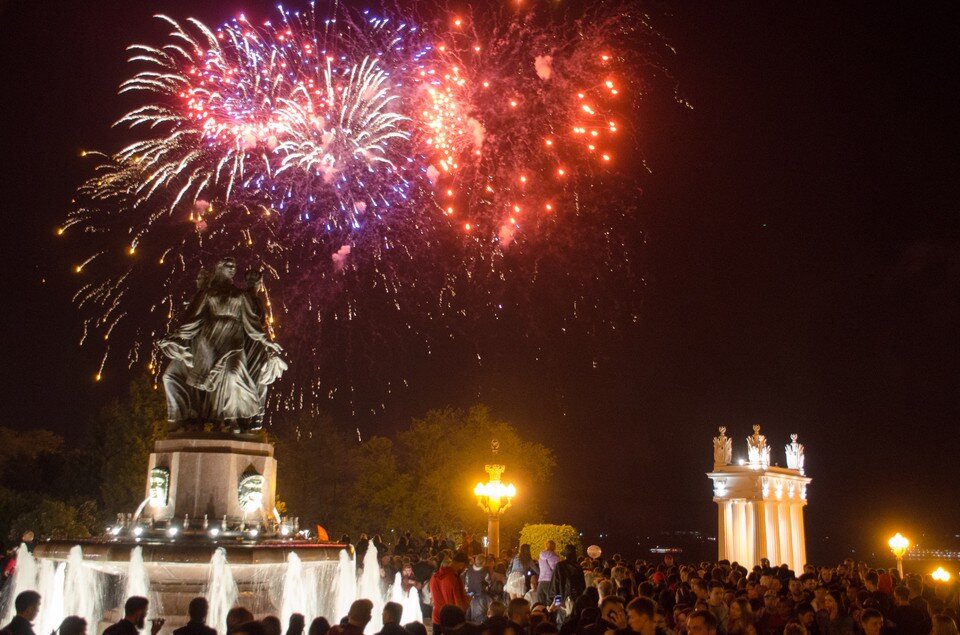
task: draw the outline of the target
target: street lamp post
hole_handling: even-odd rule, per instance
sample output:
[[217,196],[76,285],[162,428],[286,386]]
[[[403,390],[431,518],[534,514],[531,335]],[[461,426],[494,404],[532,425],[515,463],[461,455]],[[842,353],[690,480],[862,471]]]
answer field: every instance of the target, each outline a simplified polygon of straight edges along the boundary
[[888,544],[896,559],[898,571],[901,579],[904,577],[903,570],[902,560],[910,545],[910,541],[898,532],[894,536],[889,539]]
[[[499,555],[499,527],[500,517],[510,505],[516,493],[516,489],[513,484],[504,484],[501,480],[501,476],[505,469],[505,465],[493,463],[484,466],[489,478],[488,483],[477,483],[474,492],[478,500],[478,504],[488,516],[488,538],[487,553]],[[499,443],[495,439],[492,443],[494,458],[499,448]]]

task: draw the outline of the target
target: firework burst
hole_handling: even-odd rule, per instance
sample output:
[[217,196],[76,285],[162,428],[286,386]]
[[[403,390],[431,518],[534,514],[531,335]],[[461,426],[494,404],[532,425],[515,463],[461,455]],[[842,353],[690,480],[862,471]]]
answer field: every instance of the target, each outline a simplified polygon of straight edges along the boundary
[[[151,342],[167,328],[189,293],[188,273],[221,254],[234,253],[265,272],[269,318],[293,353],[293,378],[280,401],[290,406],[314,404],[353,381],[345,358],[367,357],[399,331],[413,332],[422,345],[462,332],[467,322],[504,311],[504,303],[529,316],[532,290],[550,270],[561,271],[571,293],[558,301],[571,321],[615,323],[623,317],[604,309],[588,291],[602,272],[629,271],[630,249],[622,240],[633,200],[610,206],[613,197],[634,197],[635,180],[617,175],[618,156],[633,153],[632,119],[648,78],[660,74],[655,48],[661,44],[644,15],[619,7],[556,20],[532,11],[454,15],[439,9],[415,16],[396,7],[376,14],[333,5],[323,20],[316,11],[281,11],[279,21],[253,24],[242,15],[217,29],[161,17],[173,29],[165,46],[133,45],[131,60],[141,69],[119,89],[150,98],[117,122],[144,136],[113,155],[90,153],[103,159],[94,177],[79,187],[76,206],[61,229],[82,228],[93,253],[75,266],[78,274],[91,277],[75,298],[87,315],[83,330],[109,339],[116,331],[133,342],[127,362],[160,370]],[[571,273],[589,262],[589,274]]]

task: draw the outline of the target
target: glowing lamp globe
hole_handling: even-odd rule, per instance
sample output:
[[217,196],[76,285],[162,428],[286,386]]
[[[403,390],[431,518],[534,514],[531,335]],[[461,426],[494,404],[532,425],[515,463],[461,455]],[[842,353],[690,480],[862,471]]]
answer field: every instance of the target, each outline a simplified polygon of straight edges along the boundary
[[934,580],[938,582],[949,582],[951,578],[951,574],[947,571],[940,565],[931,575]]
[[[488,536],[484,543],[487,553],[499,554],[499,525],[500,517],[511,504],[517,492],[514,484],[504,484],[501,479],[506,466],[496,463],[484,465],[489,478],[487,483],[478,482],[473,491],[479,506],[488,515]],[[499,443],[496,439],[490,444],[494,458],[499,450]]]
[[498,480],[492,480],[486,483],[478,483],[474,489],[474,494],[478,497],[478,501],[481,507],[489,514],[495,515],[501,513],[508,507],[512,499],[516,494],[516,487],[512,484],[505,484]]
[[898,532],[894,536],[889,539],[888,544],[891,550],[898,559],[903,557],[903,556],[907,551],[910,545],[910,541]]

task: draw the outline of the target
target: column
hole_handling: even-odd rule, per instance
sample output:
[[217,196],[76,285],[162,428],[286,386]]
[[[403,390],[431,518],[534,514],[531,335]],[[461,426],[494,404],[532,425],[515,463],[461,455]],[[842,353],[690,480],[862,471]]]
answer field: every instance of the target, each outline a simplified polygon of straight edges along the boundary
[[768,512],[766,501],[755,501],[756,517],[756,522],[755,557],[753,562],[749,563],[741,563],[749,569],[754,565],[759,563],[760,559],[764,557],[768,557],[768,526],[766,520],[766,516]]
[[726,540],[726,517],[725,508],[727,505],[726,501],[717,500],[718,510],[718,531],[717,536],[718,560],[728,559]]
[[766,501],[766,513],[765,518],[767,533],[767,552],[765,555],[774,565],[779,553],[779,538],[778,523],[776,505],[775,501]]
[[738,561],[748,560],[749,552],[748,546],[752,536],[748,533],[746,520],[747,516],[747,501],[740,499],[737,503],[738,556]]
[[780,548],[778,556],[778,562],[772,564],[790,563],[792,560],[792,549],[791,520],[789,514],[789,508],[786,502],[781,501],[777,503],[780,540]]
[[795,571],[798,575],[806,561],[805,540],[805,531],[803,521],[803,502],[798,502],[793,505],[794,521],[793,520],[794,553]]
[[487,553],[495,556],[499,558],[499,515],[491,514],[488,518],[488,548]]

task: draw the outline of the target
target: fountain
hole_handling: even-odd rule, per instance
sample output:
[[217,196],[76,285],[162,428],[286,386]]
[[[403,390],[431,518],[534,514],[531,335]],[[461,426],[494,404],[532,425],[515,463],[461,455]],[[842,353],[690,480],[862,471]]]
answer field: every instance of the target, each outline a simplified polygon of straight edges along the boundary
[[38,543],[33,554],[20,547],[13,594],[36,589],[44,598],[38,633],[53,631],[65,615],[82,615],[96,632],[121,617],[124,598],[137,594],[150,599],[150,615],[166,617],[165,633],[186,623],[188,604],[193,597],[204,595],[210,604],[208,623],[224,634],[226,611],[241,604],[260,616],[276,614],[286,621],[293,612],[337,622],[356,597],[357,583],[344,583],[342,569],[356,570],[351,545],[311,541],[296,518],[283,518],[274,510],[276,466],[272,447],[261,434],[193,433],[172,434],[156,443],[147,468],[146,501],[135,514],[121,514],[101,538],[89,540],[55,540]]
[[208,621],[217,631],[219,635],[225,635],[226,631],[225,619],[229,609],[236,605],[239,595],[239,590],[226,557],[226,553],[223,548],[219,548],[214,551],[210,564],[210,568],[207,579],[205,596],[209,604]]
[[383,591],[381,587],[380,565],[376,548],[371,542],[363,558],[363,568],[359,580],[358,597],[370,599],[373,603],[372,619],[365,629],[366,634],[376,633],[382,630]]
[[357,569],[354,561],[346,550],[341,551],[336,573],[336,602],[334,614],[342,616],[348,613],[350,605],[354,598],[357,598]]
[[248,272],[246,288],[240,289],[231,282],[237,266],[233,258],[222,258],[213,273],[200,272],[197,291],[179,325],[157,347],[171,361],[162,376],[171,431],[155,443],[148,462],[144,498],[133,513],[121,513],[101,538],[88,540],[51,540],[37,545],[32,556],[24,545],[19,549],[13,596],[28,589],[40,591],[43,601],[38,633],[51,633],[66,614],[85,616],[90,632],[101,632],[105,624],[119,620],[126,596],[141,595],[150,599],[150,615],[165,617],[165,634],[186,623],[189,600],[203,594],[211,604],[207,622],[224,635],[226,611],[239,603],[258,616],[279,615],[285,624],[292,613],[303,613],[308,621],[321,615],[336,624],[359,595],[375,601],[374,622],[379,625],[383,600],[375,548],[367,552],[366,574],[358,584],[351,545],[313,541],[295,517],[282,517],[275,506],[277,466],[273,446],[260,428],[269,385],[287,369],[279,348],[266,328],[264,299],[256,272]]
[[83,556],[81,546],[75,545],[69,552],[66,564],[65,603],[64,614],[69,615],[77,615],[84,618],[88,624],[95,624],[102,614],[102,586],[100,577],[97,572],[90,567],[83,565]]
[[136,546],[131,550],[125,578],[125,584],[124,597],[139,596],[149,598],[153,606],[155,614],[163,614],[163,609],[162,604],[156,602],[156,598],[151,598],[150,591],[150,582],[143,559],[143,550],[142,546]]
[[38,629],[40,633],[47,633],[55,631],[60,625],[64,616],[65,586],[65,573],[66,564],[44,560],[40,562],[40,572],[38,586],[38,592],[47,600],[41,604],[41,610],[38,621]]
[[9,604],[4,614],[3,623],[7,625],[15,614],[12,599],[24,591],[37,589],[37,580],[38,574],[36,561],[25,544],[21,544],[17,551],[17,564],[13,578],[9,583],[13,589]]
[[397,572],[395,576],[395,580],[390,593],[391,601],[399,604],[403,607],[402,618],[404,622],[415,621],[420,621],[422,617],[422,612],[419,592],[417,588],[413,586],[405,593],[403,589],[401,572]]

